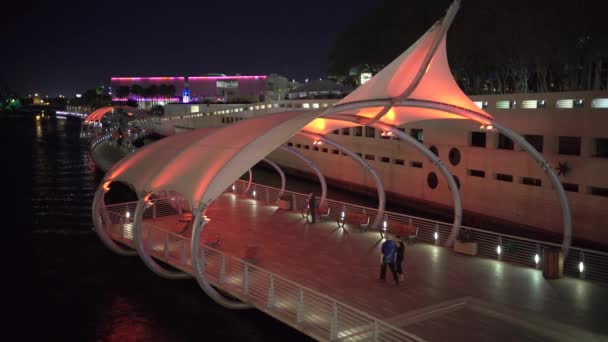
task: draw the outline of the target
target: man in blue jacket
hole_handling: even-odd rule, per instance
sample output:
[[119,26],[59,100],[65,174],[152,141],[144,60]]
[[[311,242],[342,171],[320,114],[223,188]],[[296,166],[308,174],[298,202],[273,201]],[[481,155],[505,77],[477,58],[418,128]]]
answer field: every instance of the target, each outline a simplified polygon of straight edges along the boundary
[[396,245],[392,238],[387,234],[386,239],[381,248],[382,256],[382,262],[380,274],[380,280],[385,282],[386,270],[387,264],[391,271],[396,284],[398,286],[399,282],[398,276],[396,272],[395,266],[396,250],[397,250]]

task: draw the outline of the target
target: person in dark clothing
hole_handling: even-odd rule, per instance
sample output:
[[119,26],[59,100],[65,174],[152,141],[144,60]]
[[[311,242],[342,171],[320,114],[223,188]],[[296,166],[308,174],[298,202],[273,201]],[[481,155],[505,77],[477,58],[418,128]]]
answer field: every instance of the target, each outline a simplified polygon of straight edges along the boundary
[[396,271],[398,275],[400,280],[404,280],[403,269],[402,265],[403,265],[405,247],[405,243],[404,242],[399,235],[396,235]]
[[316,208],[315,197],[314,193],[310,193],[309,196],[309,207],[311,218],[311,223],[315,223],[315,214]]
[[380,274],[380,280],[385,282],[386,270],[387,265],[392,273],[396,285],[400,284],[399,283],[399,279],[395,267],[396,250],[397,250],[395,243],[392,239],[388,238],[382,245],[381,249],[382,255],[382,262]]

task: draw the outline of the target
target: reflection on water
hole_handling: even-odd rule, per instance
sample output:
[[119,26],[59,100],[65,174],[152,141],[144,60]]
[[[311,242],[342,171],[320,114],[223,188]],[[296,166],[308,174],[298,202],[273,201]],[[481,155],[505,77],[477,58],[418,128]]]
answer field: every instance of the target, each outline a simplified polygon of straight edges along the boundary
[[303,341],[309,339],[296,331],[258,311],[232,311],[221,308],[205,296],[194,280],[169,281],[155,275],[136,257],[121,257],[113,254],[105,248],[91,228],[91,205],[95,189],[101,177],[90,160],[87,149],[79,140],[80,122],[73,119],[59,120],[46,116],[37,120],[33,117],[7,119],[3,126],[2,146],[11,146],[20,160],[14,162],[20,164],[31,163],[32,179],[23,172],[22,179],[11,180],[19,184],[32,184],[32,197],[33,221],[29,229],[28,247],[32,249],[32,267],[34,290],[27,293],[34,303],[28,310],[27,321],[32,333],[47,340],[76,341],[151,341],[228,340],[250,341],[287,340]]

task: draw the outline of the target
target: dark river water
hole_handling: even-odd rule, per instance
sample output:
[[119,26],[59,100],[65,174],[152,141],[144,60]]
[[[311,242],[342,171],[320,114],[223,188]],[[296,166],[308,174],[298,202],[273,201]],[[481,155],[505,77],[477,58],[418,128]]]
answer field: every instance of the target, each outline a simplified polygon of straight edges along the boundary
[[15,327],[20,340],[41,339],[56,341],[306,341],[311,339],[257,310],[235,311],[224,309],[208,299],[193,280],[165,280],[155,275],[136,257],[123,257],[115,255],[104,246],[92,230],[91,205],[94,191],[102,176],[87,155],[87,148],[79,141],[80,121],[44,119],[38,121],[28,116],[20,118],[2,118],[3,123],[1,140],[6,159],[3,169],[11,169],[4,173],[5,195],[17,194],[11,202],[15,208],[6,214],[15,219],[6,221],[5,230],[16,235],[9,234],[3,243],[11,247],[4,263],[10,273],[1,280],[15,287],[3,290],[14,306],[12,312],[5,310],[19,322]]

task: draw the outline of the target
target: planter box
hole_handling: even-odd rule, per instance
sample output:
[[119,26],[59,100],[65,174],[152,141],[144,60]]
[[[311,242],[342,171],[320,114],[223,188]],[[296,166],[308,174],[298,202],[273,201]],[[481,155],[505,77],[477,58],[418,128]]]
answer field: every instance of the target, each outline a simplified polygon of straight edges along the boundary
[[291,208],[291,201],[287,200],[285,200],[279,199],[277,202],[278,207],[281,209],[290,210]]
[[458,240],[455,240],[454,245],[454,251],[460,253],[475,256],[473,255],[477,255],[477,242],[462,242]]

